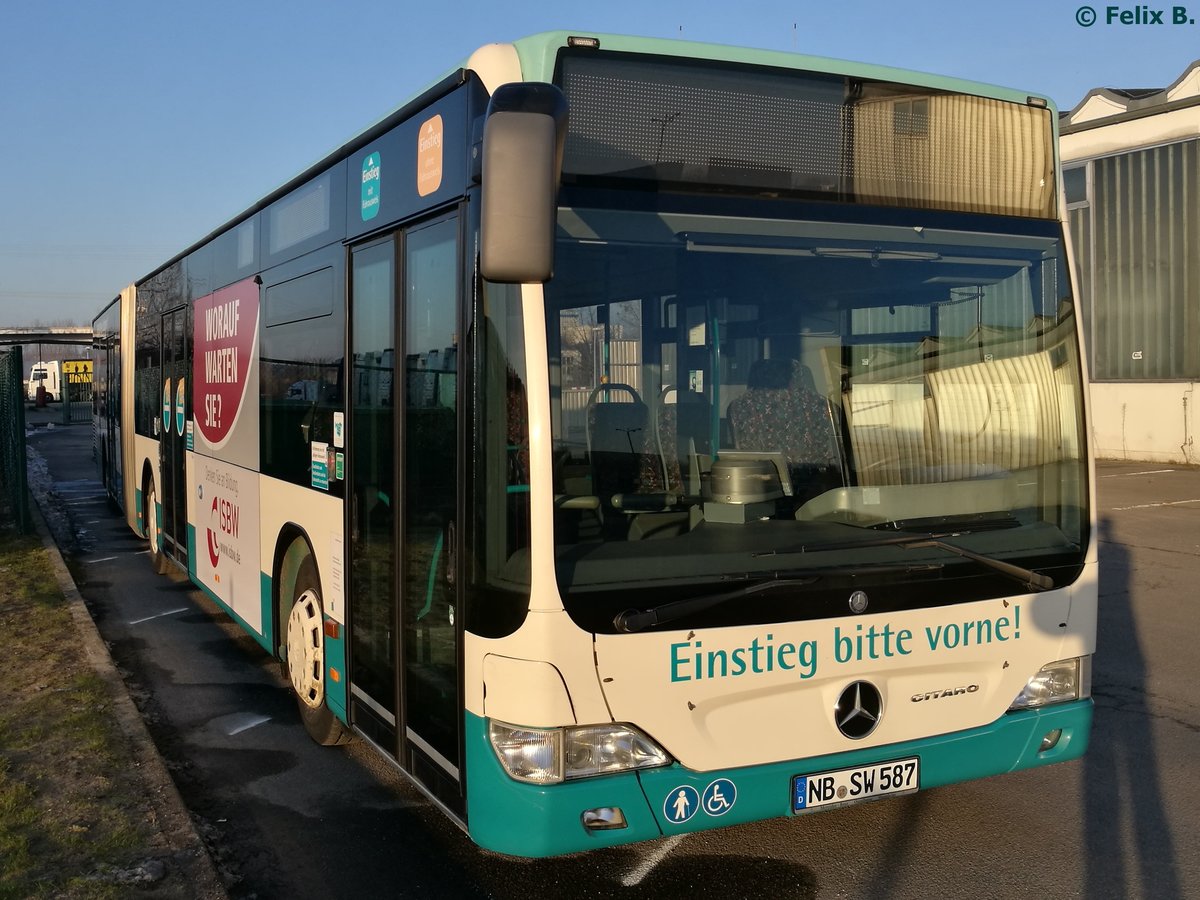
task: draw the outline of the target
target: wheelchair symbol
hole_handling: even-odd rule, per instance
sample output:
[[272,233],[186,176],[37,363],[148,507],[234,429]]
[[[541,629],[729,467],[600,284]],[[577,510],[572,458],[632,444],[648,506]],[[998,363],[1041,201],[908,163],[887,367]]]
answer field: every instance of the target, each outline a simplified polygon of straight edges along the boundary
[[723,815],[731,809],[736,801],[737,791],[733,781],[723,778],[712,781],[705,790],[702,797],[702,806],[707,814],[715,817]]

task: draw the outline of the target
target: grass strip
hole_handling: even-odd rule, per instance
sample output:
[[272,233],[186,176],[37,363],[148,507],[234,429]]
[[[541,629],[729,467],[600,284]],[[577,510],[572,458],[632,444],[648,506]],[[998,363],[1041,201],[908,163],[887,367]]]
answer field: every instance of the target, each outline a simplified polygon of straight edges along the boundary
[[0,692],[0,899],[34,897],[93,898],[119,897],[127,890],[117,874],[162,850],[140,779],[130,765],[130,747],[110,712],[106,686],[84,660],[70,611],[54,578],[49,556],[39,541],[0,526],[0,633],[3,637],[5,685]]

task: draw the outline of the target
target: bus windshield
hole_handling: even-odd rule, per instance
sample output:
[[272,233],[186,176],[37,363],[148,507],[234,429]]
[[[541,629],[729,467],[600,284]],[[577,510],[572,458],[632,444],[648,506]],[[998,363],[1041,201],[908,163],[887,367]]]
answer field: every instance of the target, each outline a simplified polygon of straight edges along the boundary
[[[734,597],[676,617],[675,627],[760,623],[845,614],[848,594],[875,589],[872,612],[1027,593],[995,560],[1062,587],[1078,576],[1089,517],[1076,323],[1058,222],[932,213],[901,225],[896,211],[859,210],[853,222],[579,208],[560,209],[555,278],[545,287],[551,380],[557,578],[569,612],[584,628],[609,633],[622,612],[708,594]],[[781,590],[756,589],[778,579]]]

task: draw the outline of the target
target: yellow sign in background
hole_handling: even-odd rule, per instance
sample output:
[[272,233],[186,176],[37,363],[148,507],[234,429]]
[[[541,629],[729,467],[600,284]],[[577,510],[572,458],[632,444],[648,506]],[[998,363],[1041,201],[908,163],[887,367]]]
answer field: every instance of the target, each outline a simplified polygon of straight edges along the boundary
[[65,381],[70,384],[92,384],[93,378],[93,360],[65,360],[62,365],[62,374]]

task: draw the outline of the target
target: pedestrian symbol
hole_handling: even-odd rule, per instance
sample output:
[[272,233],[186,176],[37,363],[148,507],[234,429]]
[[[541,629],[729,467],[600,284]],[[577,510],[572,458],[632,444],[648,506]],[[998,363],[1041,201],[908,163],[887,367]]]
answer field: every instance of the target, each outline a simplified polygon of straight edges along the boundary
[[699,809],[700,803],[700,795],[696,789],[688,785],[682,785],[669,791],[663,805],[663,813],[666,820],[676,824],[681,824],[691,819]]
[[735,803],[737,794],[736,787],[730,779],[720,778],[710,783],[704,792],[702,800],[705,812],[711,816],[719,816],[729,811]]

